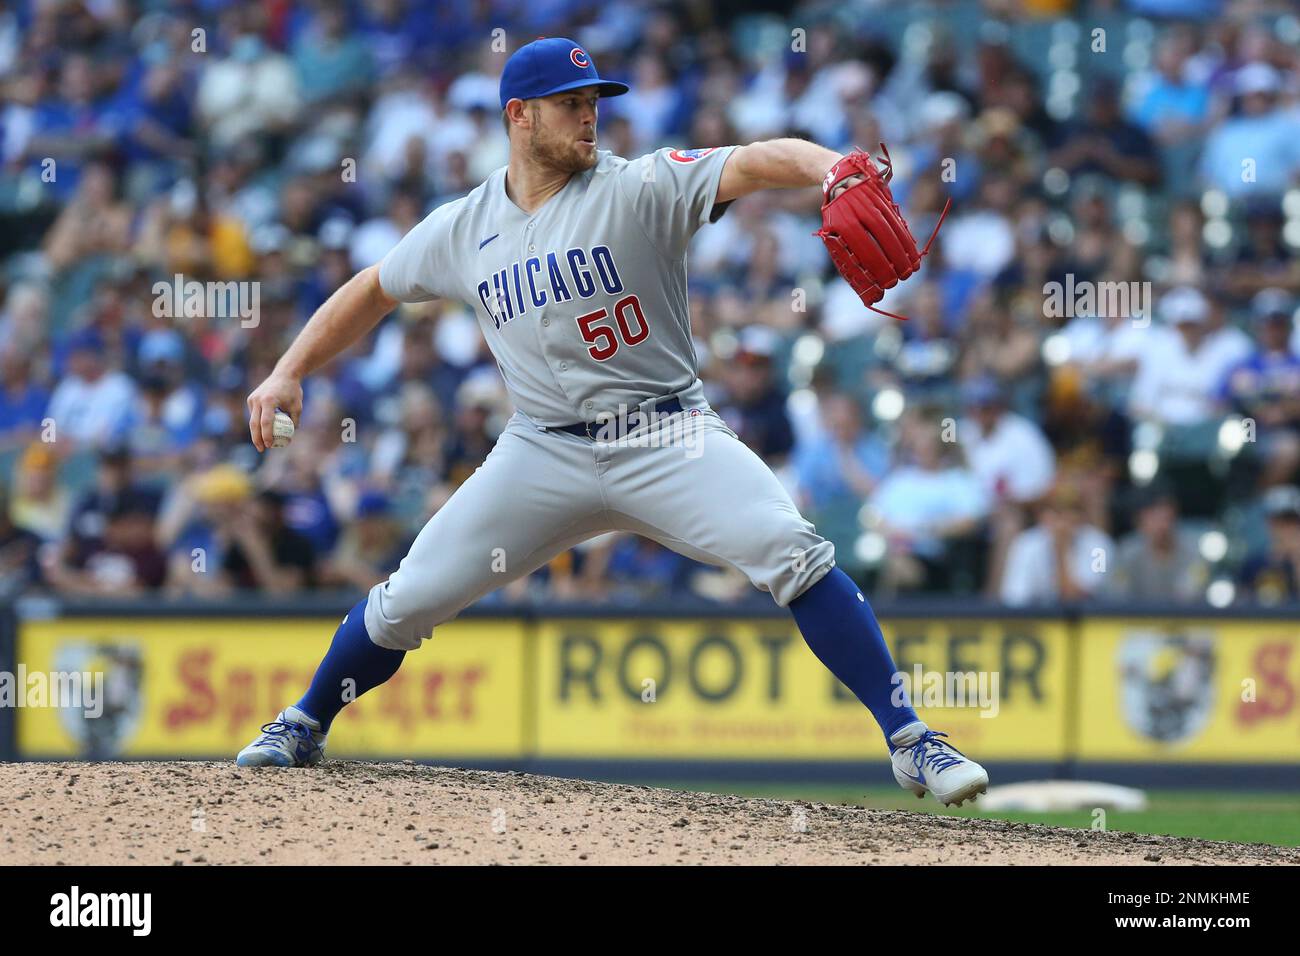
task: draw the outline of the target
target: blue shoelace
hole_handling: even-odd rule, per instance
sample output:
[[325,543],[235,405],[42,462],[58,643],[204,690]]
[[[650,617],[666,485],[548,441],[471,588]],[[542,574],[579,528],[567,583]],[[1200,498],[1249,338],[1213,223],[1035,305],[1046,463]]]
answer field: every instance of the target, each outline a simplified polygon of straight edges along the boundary
[[956,748],[937,738],[949,736],[945,733],[927,730],[916,743],[911,746],[914,761],[918,767],[927,764],[935,771],[942,771],[961,763],[965,758]]
[[301,723],[277,720],[261,726],[262,737],[256,742],[258,746],[286,736],[297,738],[309,744],[313,752],[321,748],[315,741],[310,728]]

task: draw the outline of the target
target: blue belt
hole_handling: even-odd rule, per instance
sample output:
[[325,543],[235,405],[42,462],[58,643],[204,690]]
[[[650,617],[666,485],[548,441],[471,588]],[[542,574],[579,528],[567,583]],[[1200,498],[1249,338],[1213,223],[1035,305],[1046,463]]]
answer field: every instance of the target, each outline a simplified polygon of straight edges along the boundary
[[677,397],[668,397],[649,407],[639,406],[627,416],[611,418],[588,423],[578,423],[562,426],[545,426],[543,430],[561,432],[592,440],[608,441],[620,439],[630,432],[644,426],[647,422],[647,415],[668,415],[683,411],[684,407]]

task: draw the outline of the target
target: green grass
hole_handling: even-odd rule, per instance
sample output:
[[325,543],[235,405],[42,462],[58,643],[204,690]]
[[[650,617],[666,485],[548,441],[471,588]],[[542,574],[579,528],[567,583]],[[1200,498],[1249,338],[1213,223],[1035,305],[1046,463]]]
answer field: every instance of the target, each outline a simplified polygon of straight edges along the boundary
[[[1141,812],[1106,811],[1107,831],[1193,837],[1203,839],[1300,847],[1300,794],[1267,792],[1156,790],[1147,792],[1150,808]],[[861,806],[870,808],[918,811],[962,817],[978,817],[1086,829],[1092,827],[1092,811],[1053,812],[1045,813],[1010,812],[982,813],[977,807],[943,808],[929,795],[922,801],[896,788],[865,788],[848,785],[796,784],[751,785],[728,783],[663,784],[678,789]]]

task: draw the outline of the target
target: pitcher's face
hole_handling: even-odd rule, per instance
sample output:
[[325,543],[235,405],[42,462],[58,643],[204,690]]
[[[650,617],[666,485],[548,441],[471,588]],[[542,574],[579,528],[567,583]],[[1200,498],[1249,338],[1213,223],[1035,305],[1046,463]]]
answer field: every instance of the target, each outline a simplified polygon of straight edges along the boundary
[[598,90],[594,87],[585,87],[531,100],[527,104],[532,126],[527,139],[527,148],[532,159],[538,164],[565,172],[576,173],[593,168],[597,161],[597,110]]

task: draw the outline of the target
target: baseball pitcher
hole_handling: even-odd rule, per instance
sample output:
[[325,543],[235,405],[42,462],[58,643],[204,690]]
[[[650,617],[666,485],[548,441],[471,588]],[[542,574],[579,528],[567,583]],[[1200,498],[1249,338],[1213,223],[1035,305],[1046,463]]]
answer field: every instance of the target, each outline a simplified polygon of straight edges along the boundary
[[236,759],[240,766],[307,766],[321,761],[330,724],[348,700],[390,679],[408,653],[470,603],[587,539],[611,531],[634,532],[699,561],[736,568],[790,611],[811,650],[867,707],[883,731],[898,784],[922,797],[929,790],[944,804],[959,804],[987,789],[987,773],[920,721],[894,679],[896,669],[870,605],[853,581],[835,565],[833,547],[802,517],[776,478],[708,406],[699,378],[688,313],[686,250],[695,231],[719,218],[732,200],[761,189],[823,187],[823,240],[836,267],[869,307],[918,268],[922,256],[889,191],[888,178],[864,152],[843,157],[805,140],[783,139],[725,148],[663,149],[631,161],[597,149],[598,101],[628,92],[627,85],[601,78],[587,51],[569,39],[547,37],[522,47],[507,61],[500,83],[500,101],[510,141],[509,162],[464,198],[441,206],[410,231],[382,261],[351,278],[315,313],[269,376],[248,398],[251,438],[259,451],[272,446],[277,408],[300,420],[303,379],[363,336],[399,303],[451,297],[472,307],[517,409],[485,462],[426,524],[398,568],[345,616],[305,696],[279,714]]

